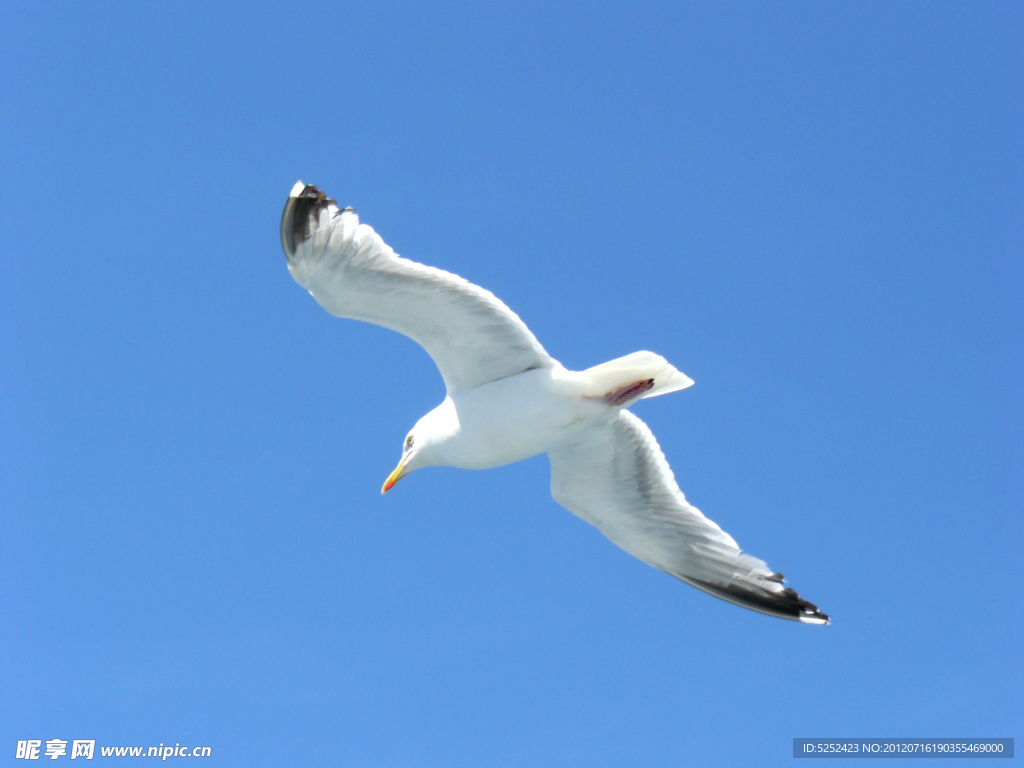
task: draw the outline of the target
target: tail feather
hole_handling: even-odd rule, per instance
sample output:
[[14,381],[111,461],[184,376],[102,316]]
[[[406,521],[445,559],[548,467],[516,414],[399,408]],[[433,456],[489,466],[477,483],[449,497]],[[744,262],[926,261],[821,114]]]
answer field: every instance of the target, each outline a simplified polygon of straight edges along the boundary
[[[648,351],[639,351],[593,367],[581,373],[584,383],[586,397],[605,398],[612,397],[615,405],[625,405],[636,400],[674,392],[690,386],[695,382],[658,355]],[[621,401],[621,393],[633,395]]]

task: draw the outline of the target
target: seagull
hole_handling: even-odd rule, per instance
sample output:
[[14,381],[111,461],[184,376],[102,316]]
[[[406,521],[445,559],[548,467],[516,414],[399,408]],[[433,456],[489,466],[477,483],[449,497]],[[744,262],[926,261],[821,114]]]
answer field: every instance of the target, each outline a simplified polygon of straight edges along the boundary
[[492,293],[454,274],[399,257],[351,208],[341,208],[316,187],[299,181],[292,188],[281,218],[281,241],[291,275],[332,315],[373,323],[406,335],[422,346],[436,363],[448,391],[443,402],[420,419],[405,437],[400,462],[381,487],[384,494],[411,471],[431,465],[485,470],[547,452],[551,466],[551,493],[555,501],[596,528],[627,553],[713,596],[760,613],[810,624],[829,624],[829,617],[784,584],[784,577],[739,548],[733,538],[686,501],[651,430],[626,408],[639,400],[684,389],[694,382],[657,354],[642,350],[580,372],[569,371],[547,353],[523,321]]

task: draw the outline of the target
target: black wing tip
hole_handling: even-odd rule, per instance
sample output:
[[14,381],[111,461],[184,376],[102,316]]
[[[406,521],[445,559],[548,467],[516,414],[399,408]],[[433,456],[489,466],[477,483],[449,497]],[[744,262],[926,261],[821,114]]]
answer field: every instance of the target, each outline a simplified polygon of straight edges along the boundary
[[819,624],[825,625],[830,624],[829,616],[819,610],[817,606],[800,597],[796,591],[788,587],[783,590],[781,594],[788,603],[792,603],[798,608],[798,612],[795,617],[799,621],[806,623]]
[[315,186],[298,181],[293,187],[283,210],[281,224],[281,240],[283,249],[287,258],[292,259],[298,246],[311,237],[320,213],[324,209],[336,205],[336,201],[330,198]]
[[336,204],[335,200],[327,198],[326,194],[316,186],[307,184],[299,180],[293,187],[289,195],[289,200],[294,199],[302,199],[313,200],[327,204]]
[[[826,625],[830,624],[829,616],[818,609],[816,605],[800,597],[796,591],[788,587],[767,594],[736,583],[718,585],[687,577],[686,581],[711,594],[743,607],[775,617],[811,624]],[[765,580],[779,583],[778,579],[772,577],[781,577],[781,574],[773,574]]]

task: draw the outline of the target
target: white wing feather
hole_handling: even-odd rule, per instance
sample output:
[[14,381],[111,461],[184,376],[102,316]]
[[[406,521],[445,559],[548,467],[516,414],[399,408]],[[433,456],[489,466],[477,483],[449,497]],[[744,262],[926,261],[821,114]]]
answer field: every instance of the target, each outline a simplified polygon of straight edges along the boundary
[[715,596],[753,610],[783,618],[817,624],[829,623],[827,616],[782,583],[782,575],[773,573],[764,562],[741,551],[732,537],[687,502],[651,431],[637,416],[623,409],[612,421],[584,430],[574,441],[549,452],[552,471],[552,494],[556,501],[603,532],[615,544],[641,560]]
[[423,346],[439,368],[450,395],[535,368],[550,368],[556,365],[521,319],[490,292],[458,276],[399,257],[369,225],[361,224],[352,209],[341,209],[315,187],[296,183],[282,216],[281,235],[291,274],[326,310],[337,316],[369,322],[400,332]]

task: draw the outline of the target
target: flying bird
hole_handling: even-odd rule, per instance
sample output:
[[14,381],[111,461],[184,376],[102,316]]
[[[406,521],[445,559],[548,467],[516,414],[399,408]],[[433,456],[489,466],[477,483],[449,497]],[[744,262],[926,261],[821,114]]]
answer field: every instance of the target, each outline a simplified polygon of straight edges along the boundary
[[627,409],[635,401],[687,388],[694,383],[660,356],[643,350],[580,372],[569,371],[548,354],[522,320],[492,293],[455,275],[399,257],[351,208],[340,208],[318,188],[299,182],[291,190],[281,220],[281,239],[290,273],[330,314],[372,323],[400,332],[422,345],[437,365],[448,391],[443,402],[420,419],[405,437],[401,459],[382,487],[383,494],[413,470],[432,465],[486,470],[547,452],[551,466],[551,494],[557,502],[601,531],[616,545],[644,562],[718,598],[764,614],[811,624],[829,624],[829,617],[784,584],[784,578],[759,559],[741,551],[733,538],[686,501],[656,440],[647,425]]

